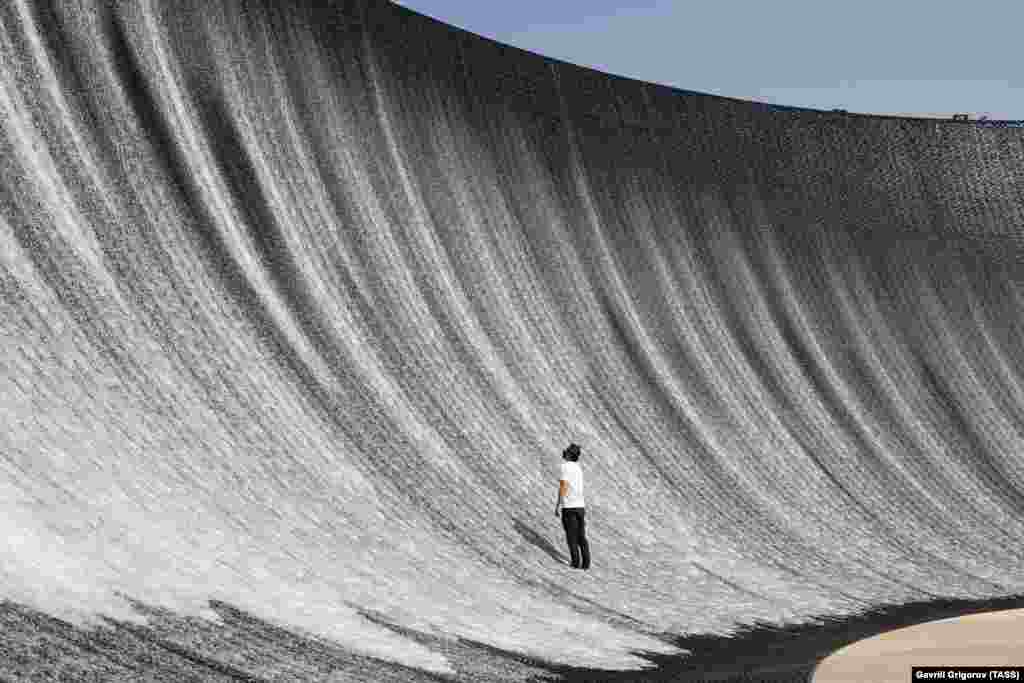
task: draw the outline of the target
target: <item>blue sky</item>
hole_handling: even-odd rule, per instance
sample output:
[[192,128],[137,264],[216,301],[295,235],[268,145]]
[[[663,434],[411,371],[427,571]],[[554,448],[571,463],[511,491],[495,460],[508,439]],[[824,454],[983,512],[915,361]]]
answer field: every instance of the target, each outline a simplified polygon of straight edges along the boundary
[[697,91],[766,102],[823,109],[841,108],[864,113],[940,116],[962,113],[994,119],[1024,119],[1024,81],[1020,53],[1020,27],[1024,25],[1024,1],[992,0],[984,3],[910,0],[774,0],[767,2],[728,0],[546,0],[401,0],[398,4],[499,41],[545,55],[621,75]]

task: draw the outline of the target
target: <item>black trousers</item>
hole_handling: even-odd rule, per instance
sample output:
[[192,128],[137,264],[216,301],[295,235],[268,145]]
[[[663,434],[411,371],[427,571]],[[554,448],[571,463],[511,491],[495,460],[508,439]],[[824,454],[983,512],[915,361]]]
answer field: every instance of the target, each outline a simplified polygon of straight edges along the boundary
[[577,568],[588,569],[590,565],[589,545],[586,537],[584,508],[562,508],[562,521],[570,551],[572,567]]

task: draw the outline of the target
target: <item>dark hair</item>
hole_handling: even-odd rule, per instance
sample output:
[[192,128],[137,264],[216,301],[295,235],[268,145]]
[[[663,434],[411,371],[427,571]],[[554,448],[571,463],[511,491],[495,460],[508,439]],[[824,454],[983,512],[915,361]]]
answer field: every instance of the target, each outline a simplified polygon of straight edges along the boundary
[[572,442],[563,452],[563,457],[569,460],[574,462],[578,461],[581,453],[581,449],[580,446]]

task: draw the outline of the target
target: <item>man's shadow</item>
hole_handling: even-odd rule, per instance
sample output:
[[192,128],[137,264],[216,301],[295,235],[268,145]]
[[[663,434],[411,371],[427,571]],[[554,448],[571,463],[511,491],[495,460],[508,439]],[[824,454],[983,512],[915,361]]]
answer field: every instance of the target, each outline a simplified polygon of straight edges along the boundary
[[521,535],[523,539],[543,552],[557,562],[561,564],[566,562],[566,557],[561,554],[547,539],[519,519],[513,520],[513,528]]

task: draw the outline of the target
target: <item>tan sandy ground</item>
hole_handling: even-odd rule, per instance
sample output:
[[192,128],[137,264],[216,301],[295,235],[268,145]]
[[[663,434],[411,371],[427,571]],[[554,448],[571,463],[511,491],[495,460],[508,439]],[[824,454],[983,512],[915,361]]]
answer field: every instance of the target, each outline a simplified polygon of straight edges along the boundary
[[851,644],[824,659],[814,673],[812,683],[906,683],[911,680],[911,666],[1024,666],[1024,609],[978,614],[926,623],[889,632]]

